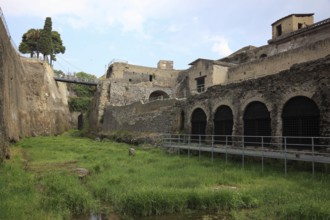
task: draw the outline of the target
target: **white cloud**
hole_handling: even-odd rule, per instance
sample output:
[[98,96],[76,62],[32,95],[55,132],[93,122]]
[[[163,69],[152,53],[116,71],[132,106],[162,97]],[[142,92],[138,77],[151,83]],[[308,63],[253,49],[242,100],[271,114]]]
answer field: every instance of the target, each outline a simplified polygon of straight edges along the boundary
[[174,24],[170,25],[167,29],[167,31],[171,32],[175,32],[179,31],[178,27],[175,25]]
[[207,37],[207,40],[212,43],[212,45],[211,50],[216,53],[220,56],[227,56],[231,54],[232,52],[231,48],[230,48],[228,40],[225,37],[221,36],[210,36],[212,37]]
[[144,22],[144,18],[143,15],[136,11],[132,10],[125,10],[122,15],[119,19],[119,22],[122,24],[124,32],[125,31],[135,31],[143,33],[144,28],[143,26]]
[[170,17],[178,11],[176,10],[182,10],[186,0],[181,1],[173,0],[169,0],[155,3],[153,0],[123,0],[119,1],[113,0],[32,0],[28,1],[24,0],[0,0],[0,4],[6,16],[27,16],[43,18],[49,16],[55,18],[63,23],[66,22],[74,28],[97,28],[99,26],[111,26],[117,24],[119,24],[123,31],[127,31],[138,32],[145,36],[145,25],[148,20],[153,19]]

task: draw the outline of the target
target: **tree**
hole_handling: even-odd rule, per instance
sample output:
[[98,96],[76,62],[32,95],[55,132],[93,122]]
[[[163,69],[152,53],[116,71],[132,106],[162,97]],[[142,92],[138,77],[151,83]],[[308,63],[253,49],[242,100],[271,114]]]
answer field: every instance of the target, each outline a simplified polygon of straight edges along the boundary
[[60,34],[56,31],[52,31],[52,22],[50,17],[47,17],[45,21],[44,28],[42,29],[30,29],[25,33],[24,33],[22,37],[22,41],[19,46],[19,52],[26,54],[30,54],[31,58],[35,53],[39,59],[39,54],[42,53],[45,60],[48,55],[50,56],[50,65],[54,61],[56,61],[56,54],[64,53],[66,48],[63,44]]
[[44,55],[44,60],[48,55],[52,55],[53,46],[52,43],[52,22],[50,17],[46,17],[43,30],[41,31],[40,44],[40,50],[43,55]]
[[[70,111],[75,111],[84,112],[88,111],[92,98],[97,90],[95,86],[89,86],[77,84],[69,84],[71,85],[67,85],[71,95],[72,93],[76,96],[69,98],[69,107]],[[83,72],[79,72],[74,75],[80,78],[83,78],[91,80],[92,79],[96,79],[97,77],[93,75]]]
[[[92,86],[89,86],[77,84],[73,84],[71,88],[72,88],[73,92],[79,97],[93,97],[96,91],[96,87]],[[85,79],[90,80],[96,79],[96,76],[94,75],[83,72],[79,72],[75,74],[76,77]]]
[[19,51],[22,53],[29,53],[31,58],[34,54],[35,53],[37,54],[37,58],[39,58],[40,49],[39,48],[39,43],[41,34],[41,30],[39,29],[29,29],[22,37],[22,41],[19,46]]
[[50,61],[52,65],[52,61],[56,61],[56,54],[62,53],[62,54],[64,53],[66,48],[65,49],[65,45],[64,47],[63,44],[60,34],[56,31],[52,31],[52,45],[53,47],[51,57],[51,61]]

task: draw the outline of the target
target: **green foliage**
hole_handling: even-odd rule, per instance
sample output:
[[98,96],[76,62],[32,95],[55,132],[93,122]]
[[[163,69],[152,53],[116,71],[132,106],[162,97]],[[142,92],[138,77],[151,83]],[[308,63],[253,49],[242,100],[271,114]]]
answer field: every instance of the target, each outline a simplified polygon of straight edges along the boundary
[[66,74],[61,70],[55,70],[54,68],[53,72],[54,70],[54,75],[57,76],[62,76]]
[[50,55],[50,62],[56,61],[56,54],[65,53],[65,47],[63,44],[60,34],[56,31],[52,31],[52,22],[50,17],[45,18],[44,29],[30,29],[25,33],[24,33],[22,37],[22,41],[19,46],[20,53],[29,54],[32,58],[35,52],[38,59],[41,52],[45,57]]
[[[96,87],[95,86],[91,86],[76,84],[71,84],[67,86],[70,92],[71,91],[77,96],[75,97],[71,97],[69,100],[69,107],[70,111],[72,111],[87,112],[89,108],[91,100],[94,95],[96,91]],[[77,77],[87,79],[87,80],[96,79],[96,76],[83,72],[79,72],[75,74]]]
[[56,54],[62,53],[63,54],[65,53],[65,49],[66,49],[64,45],[63,47],[63,43],[60,35],[57,31],[53,31],[51,32],[52,34],[52,47],[53,45],[51,57],[51,62],[54,61],[56,61]]
[[[76,84],[73,84],[69,85],[69,90],[72,90],[78,98],[79,97],[93,97],[96,91],[96,87],[95,86],[91,86]],[[79,72],[75,74],[76,76],[76,77],[85,79],[89,80],[93,80],[96,79],[96,76],[83,72]]]
[[73,98],[70,98],[68,103],[69,107],[69,110],[72,112],[86,112],[89,108],[91,100],[89,97],[77,97]]
[[92,196],[90,192],[80,183],[79,179],[73,176],[66,173],[56,173],[48,173],[44,175],[39,183],[42,189],[41,194],[41,203],[44,210],[58,213],[62,213],[62,215],[79,214],[89,214],[89,210],[96,210],[97,206],[97,202]]
[[34,177],[24,170],[20,162],[20,158],[16,157],[9,163],[7,162],[0,167],[0,196],[1,200],[0,205],[0,219],[20,219],[24,220],[35,219],[56,219],[57,216],[52,212],[48,212],[48,213],[41,209],[41,204],[40,199],[35,183]]
[[44,57],[48,56],[46,55],[51,55],[53,50],[52,37],[52,22],[50,17],[46,17],[46,18],[43,30],[41,31],[40,44],[40,50],[42,54],[43,52]]
[[19,46],[19,50],[20,52],[25,54],[26,53],[30,54],[31,57],[33,57],[33,54],[36,53],[38,59],[39,57],[40,49],[40,45],[41,30],[37,29],[30,29],[25,33],[24,33],[22,37],[22,41]]
[[[43,219],[68,218],[75,214],[82,213],[89,213],[99,209],[98,203],[124,215],[131,216],[135,219],[139,216],[159,215],[197,210],[208,213],[225,213],[227,219],[328,219],[330,215],[330,192],[329,187],[330,175],[316,173],[313,179],[310,173],[292,172],[287,177],[270,167],[262,174],[260,164],[247,163],[245,169],[233,162],[226,162],[219,158],[214,158],[213,164],[209,155],[200,157],[184,154],[169,154],[161,149],[141,146],[135,146],[136,153],[134,157],[128,155],[128,149],[131,145],[117,143],[109,141],[95,141],[78,136],[76,131],[55,137],[37,137],[25,139],[12,148],[13,152],[22,151],[27,159],[25,167],[30,172],[25,172],[21,166],[14,166],[3,165],[0,169],[0,219]],[[90,175],[81,181],[71,170],[75,167],[84,167],[90,171]],[[21,161],[22,157],[16,160]]]

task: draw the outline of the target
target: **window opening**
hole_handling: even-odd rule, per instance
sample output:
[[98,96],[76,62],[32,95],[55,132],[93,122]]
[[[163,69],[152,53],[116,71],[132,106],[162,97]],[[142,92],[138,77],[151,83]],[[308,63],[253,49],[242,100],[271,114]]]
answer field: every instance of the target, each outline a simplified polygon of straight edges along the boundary
[[196,81],[196,86],[197,92],[204,92],[205,90],[205,77],[207,76],[201,76],[203,77],[199,77],[195,79]]
[[282,27],[283,26],[279,25],[277,27],[276,25],[277,36],[281,36],[282,34]]
[[153,76],[151,75],[149,75],[149,81],[152,82],[153,80]]
[[300,29],[304,26],[303,25],[302,23],[298,23],[298,29]]

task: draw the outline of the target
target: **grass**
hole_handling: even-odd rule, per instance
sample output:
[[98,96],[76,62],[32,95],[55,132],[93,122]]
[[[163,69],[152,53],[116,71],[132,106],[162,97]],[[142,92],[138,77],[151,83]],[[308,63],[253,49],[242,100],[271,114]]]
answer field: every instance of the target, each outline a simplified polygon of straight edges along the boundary
[[[216,158],[212,164],[209,156],[195,157],[188,158],[187,155],[171,155],[161,149],[143,145],[136,147],[136,156],[128,156],[128,149],[130,145],[111,142],[100,142],[80,137],[73,131],[57,137],[40,137],[26,138],[11,148],[12,159],[0,166],[0,219],[69,219],[79,215],[88,215],[92,212],[117,212],[124,218],[136,218],[146,216],[188,212],[190,210],[197,210],[217,213],[218,211],[230,219],[330,219],[330,173],[317,173],[313,179],[311,173],[291,171],[287,177],[275,167],[268,166],[265,172],[261,173],[260,165],[252,162],[248,163],[243,171],[240,163],[234,162],[225,163],[221,158]],[[89,175],[80,180],[74,170],[77,166],[89,169]]]

